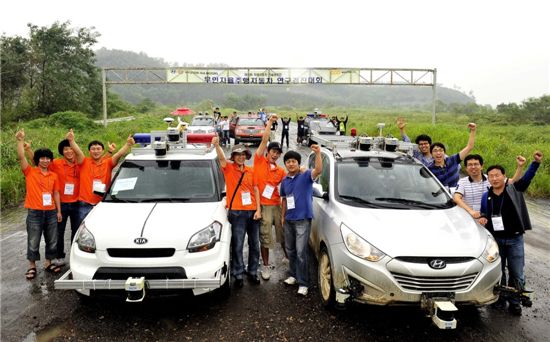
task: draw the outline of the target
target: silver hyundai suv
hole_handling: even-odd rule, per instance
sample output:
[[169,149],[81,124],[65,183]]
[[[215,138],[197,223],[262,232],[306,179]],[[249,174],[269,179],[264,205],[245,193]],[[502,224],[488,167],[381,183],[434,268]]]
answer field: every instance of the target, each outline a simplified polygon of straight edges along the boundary
[[[327,305],[342,305],[350,301],[379,305],[418,305],[433,313],[434,299],[454,304],[483,305],[492,303],[499,297],[492,291],[501,278],[501,263],[496,242],[488,231],[478,224],[461,208],[454,204],[449,193],[426,167],[406,153],[367,149],[332,149],[322,148],[323,174],[314,186],[314,214],[310,242],[318,261],[319,286],[323,303]],[[311,168],[314,164],[314,155],[307,160]]]

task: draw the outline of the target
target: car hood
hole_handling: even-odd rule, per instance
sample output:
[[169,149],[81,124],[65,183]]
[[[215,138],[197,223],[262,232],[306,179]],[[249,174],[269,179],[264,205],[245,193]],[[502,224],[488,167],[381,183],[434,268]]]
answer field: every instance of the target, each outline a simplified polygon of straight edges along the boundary
[[[116,203],[100,202],[86,218],[84,222],[88,230],[94,235],[97,249],[102,250],[109,248],[134,248],[138,247],[147,248],[174,248],[181,250],[186,248],[190,237],[216,220],[223,223],[221,215],[223,208],[221,202],[205,203]],[[142,236],[147,239],[147,244],[137,245],[133,240]]]
[[448,209],[432,210],[365,209],[346,206],[342,213],[345,218],[343,222],[356,233],[380,250],[391,257],[406,256],[445,256],[478,257],[484,250],[487,240],[487,231],[476,223],[462,208],[455,207]]

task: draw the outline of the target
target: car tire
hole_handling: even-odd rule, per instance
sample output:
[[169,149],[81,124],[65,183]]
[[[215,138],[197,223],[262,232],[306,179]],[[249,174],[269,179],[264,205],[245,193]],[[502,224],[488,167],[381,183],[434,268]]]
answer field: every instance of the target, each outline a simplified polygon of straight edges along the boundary
[[75,290],[74,293],[76,293],[79,301],[82,305],[90,305],[93,301],[91,297],[83,294]]
[[332,265],[326,248],[323,248],[321,251],[318,262],[318,277],[319,291],[323,305],[326,307],[333,307],[335,303],[335,294],[334,283],[332,277]]
[[224,283],[217,291],[216,289],[216,297],[221,300],[225,300],[225,299],[229,298],[231,291],[231,279],[230,272],[228,272],[228,274]]

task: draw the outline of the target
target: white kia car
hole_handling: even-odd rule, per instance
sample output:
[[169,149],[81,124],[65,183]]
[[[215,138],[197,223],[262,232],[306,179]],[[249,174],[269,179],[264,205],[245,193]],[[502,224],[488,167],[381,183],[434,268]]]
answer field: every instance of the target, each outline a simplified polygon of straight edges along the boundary
[[[350,301],[378,305],[417,305],[434,314],[435,301],[469,305],[486,305],[498,300],[494,288],[501,278],[501,262],[496,242],[489,232],[473,220],[467,212],[454,204],[449,193],[431,173],[419,161],[404,153],[374,149],[372,143],[364,148],[322,148],[323,171],[318,183],[314,184],[314,217],[310,241],[318,261],[319,287],[324,305],[343,305]],[[314,154],[308,160],[310,168],[314,166]]]
[[70,251],[70,270],[55,282],[56,289],[73,289],[84,295],[119,292],[126,295],[128,301],[140,301],[148,294],[189,290],[198,295],[218,289],[224,294],[229,294],[231,233],[225,207],[225,184],[214,149],[185,143],[176,135],[157,133],[140,142],[147,147],[133,149],[121,165],[103,199],[87,216],[77,232]]

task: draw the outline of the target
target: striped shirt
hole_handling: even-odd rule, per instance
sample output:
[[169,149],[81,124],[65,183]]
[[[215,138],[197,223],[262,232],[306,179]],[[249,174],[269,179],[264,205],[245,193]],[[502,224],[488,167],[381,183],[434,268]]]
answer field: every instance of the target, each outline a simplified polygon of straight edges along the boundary
[[451,187],[456,187],[459,179],[459,169],[457,166],[461,162],[460,157],[458,153],[449,157],[445,157],[444,162],[444,166],[440,167],[435,165],[435,161],[427,167],[438,179],[444,186]]
[[490,184],[486,176],[487,175],[482,174],[482,179],[480,182],[476,182],[470,177],[465,177],[460,179],[457,186],[456,193],[460,193],[462,196],[462,198],[467,205],[475,211],[480,211],[482,197],[483,193],[488,191]]

